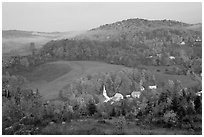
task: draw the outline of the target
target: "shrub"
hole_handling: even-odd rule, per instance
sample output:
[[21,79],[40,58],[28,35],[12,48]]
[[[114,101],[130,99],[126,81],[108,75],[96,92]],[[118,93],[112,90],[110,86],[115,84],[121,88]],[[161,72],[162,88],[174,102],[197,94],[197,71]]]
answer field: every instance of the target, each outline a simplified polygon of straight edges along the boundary
[[92,115],[96,113],[97,111],[95,104],[93,102],[89,101],[87,108],[89,112],[89,115]]
[[178,122],[177,119],[178,121],[176,113],[173,112],[175,111],[170,110],[172,111],[167,111],[164,115],[163,114],[164,122],[168,124],[173,125]]

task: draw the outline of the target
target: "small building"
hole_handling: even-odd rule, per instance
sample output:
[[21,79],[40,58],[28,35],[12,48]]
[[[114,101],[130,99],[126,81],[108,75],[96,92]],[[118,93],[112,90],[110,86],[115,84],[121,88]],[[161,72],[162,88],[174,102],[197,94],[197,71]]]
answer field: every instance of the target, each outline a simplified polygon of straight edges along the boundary
[[202,96],[202,91],[200,91],[195,94],[198,96]]
[[169,60],[170,59],[172,60],[176,58],[173,56],[169,56]]
[[117,101],[121,101],[119,100],[123,99],[123,95],[119,93],[116,93],[111,99],[116,102]]
[[185,42],[183,41],[179,44],[181,45],[185,45]]
[[126,98],[130,98],[132,96],[130,95],[126,95]]
[[133,91],[131,94],[132,97],[135,98],[140,98],[141,92],[137,91]]
[[155,85],[151,86],[149,86],[149,89],[157,89],[157,86]]
[[195,42],[201,42],[202,41],[199,36],[198,38],[196,38]]

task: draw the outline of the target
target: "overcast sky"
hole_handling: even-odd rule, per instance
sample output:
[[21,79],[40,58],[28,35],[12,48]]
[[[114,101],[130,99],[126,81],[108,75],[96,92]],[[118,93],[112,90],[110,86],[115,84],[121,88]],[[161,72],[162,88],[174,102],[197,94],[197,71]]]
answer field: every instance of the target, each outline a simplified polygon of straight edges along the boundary
[[202,3],[167,3],[152,3],[148,2],[144,3],[140,3],[134,2],[136,3],[3,3],[2,9],[2,16],[3,22],[2,26],[4,30],[13,29],[21,30],[44,31],[48,32],[55,31],[64,31],[85,30],[100,26],[104,24],[111,23],[122,20],[132,18],[157,19],[167,19],[176,20],[188,23],[202,23]]

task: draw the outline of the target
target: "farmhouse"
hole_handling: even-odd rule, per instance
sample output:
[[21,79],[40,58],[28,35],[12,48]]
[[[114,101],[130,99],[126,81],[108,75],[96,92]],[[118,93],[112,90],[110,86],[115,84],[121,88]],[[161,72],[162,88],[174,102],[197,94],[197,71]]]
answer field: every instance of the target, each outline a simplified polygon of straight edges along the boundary
[[121,101],[119,100],[123,99],[123,95],[119,93],[116,93],[112,98],[111,96],[111,100],[116,101]]
[[132,96],[130,95],[126,95],[126,98],[130,98]]
[[157,86],[155,85],[151,86],[149,86],[149,89],[157,89]]
[[201,42],[202,41],[199,37],[194,41],[197,42]]
[[170,59],[172,60],[176,58],[173,56],[169,56],[169,60]]
[[198,96],[202,96],[202,91],[200,91],[195,94]]
[[185,45],[185,42],[183,41],[179,44],[181,45]]
[[135,98],[140,98],[141,92],[137,91],[133,91],[131,94],[132,97]]

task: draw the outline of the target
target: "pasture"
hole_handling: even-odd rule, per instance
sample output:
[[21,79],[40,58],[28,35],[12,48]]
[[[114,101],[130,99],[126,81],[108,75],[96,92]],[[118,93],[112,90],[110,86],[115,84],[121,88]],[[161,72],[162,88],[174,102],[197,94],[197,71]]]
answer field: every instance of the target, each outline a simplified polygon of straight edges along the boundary
[[30,72],[22,72],[17,74],[25,77],[30,81],[27,86],[30,87],[34,88],[38,88],[41,95],[47,100],[54,99],[58,98],[59,91],[64,87],[68,85],[71,81],[77,78],[79,78],[86,75],[101,72],[105,72],[118,71],[125,67],[124,66],[108,64],[99,62],[89,61],[56,61],[58,62],[53,62],[41,65],[37,67]]
[[[56,123],[52,125],[49,125],[43,129],[42,130],[42,134],[47,135],[117,135],[167,135],[191,135],[195,134],[195,132],[183,130],[180,130],[172,128],[172,129],[161,127],[156,127],[152,125],[139,125],[139,121],[132,120],[134,121],[129,120],[123,121],[121,127],[118,127],[118,119],[120,119],[121,118],[103,119],[82,118],[82,119],[73,120],[63,125],[60,123]],[[200,135],[200,132],[196,133]]]
[[167,66],[146,66],[142,65],[144,66],[140,66],[140,68],[148,70],[152,72],[155,76],[157,82],[163,82],[167,83],[169,79],[170,80],[177,80],[181,81],[182,85],[185,87],[191,87],[196,85],[199,84],[198,81],[196,81],[192,79],[188,76],[184,75],[177,75],[165,74],[165,69],[169,67]]
[[[121,65],[116,65],[99,62],[93,61],[55,61],[57,62],[53,62],[41,65],[33,69],[33,71],[27,72],[22,72],[17,74],[23,76],[27,79],[29,80],[28,87],[37,88],[38,88],[41,95],[47,100],[51,100],[59,98],[59,92],[67,86],[70,85],[68,84],[77,78],[78,78],[91,74],[102,72],[107,72],[118,71],[127,67],[125,67]],[[193,80],[189,77],[184,75],[172,75],[164,74],[163,71],[159,72],[155,72],[157,70],[152,67],[147,68],[146,66],[146,68],[151,71],[155,74],[156,81],[161,82],[168,82],[169,78],[171,80],[180,80],[183,85],[183,86],[188,87],[193,86],[197,84],[197,82]]]

